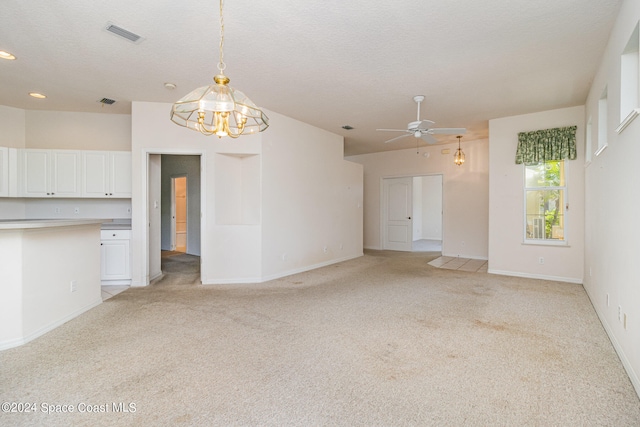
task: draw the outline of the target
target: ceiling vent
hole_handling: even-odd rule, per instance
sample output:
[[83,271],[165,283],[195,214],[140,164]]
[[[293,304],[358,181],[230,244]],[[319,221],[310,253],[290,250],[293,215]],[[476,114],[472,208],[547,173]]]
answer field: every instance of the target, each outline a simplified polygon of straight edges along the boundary
[[116,101],[112,99],[106,98],[102,98],[102,99],[97,102],[108,105],[110,105],[114,104]]
[[118,36],[126,39],[134,43],[138,43],[143,40],[141,36],[127,30],[116,25],[110,23],[105,27],[106,31],[110,32]]

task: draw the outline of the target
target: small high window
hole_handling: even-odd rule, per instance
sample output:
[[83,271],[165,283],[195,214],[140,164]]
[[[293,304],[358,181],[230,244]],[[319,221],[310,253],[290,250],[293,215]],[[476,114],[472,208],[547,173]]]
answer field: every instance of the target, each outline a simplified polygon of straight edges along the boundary
[[596,157],[608,146],[608,125],[607,127],[608,119],[607,121],[608,113],[608,96],[607,90],[606,86],[598,102],[598,147],[595,153]]
[[640,101],[640,87],[639,83],[640,77],[640,56],[639,52],[640,42],[640,36],[639,25],[637,24],[621,55],[621,75],[620,98],[620,126],[616,129],[619,134],[639,113]]

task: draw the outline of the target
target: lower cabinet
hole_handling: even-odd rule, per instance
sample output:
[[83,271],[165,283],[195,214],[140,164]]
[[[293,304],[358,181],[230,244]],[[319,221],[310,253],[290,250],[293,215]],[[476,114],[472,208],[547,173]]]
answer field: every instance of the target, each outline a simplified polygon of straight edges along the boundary
[[131,278],[130,244],[131,234],[131,230],[101,230],[101,277],[102,283],[106,285],[114,284],[131,284]]

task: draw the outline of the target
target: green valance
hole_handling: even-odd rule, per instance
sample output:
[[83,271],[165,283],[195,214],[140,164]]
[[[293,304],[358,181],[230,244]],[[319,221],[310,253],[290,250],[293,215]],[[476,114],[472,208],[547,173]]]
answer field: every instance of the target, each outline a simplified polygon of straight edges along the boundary
[[522,132],[518,133],[518,142],[515,163],[520,164],[532,165],[547,161],[561,160],[568,159],[572,160],[576,159],[576,126],[548,129],[529,132]]

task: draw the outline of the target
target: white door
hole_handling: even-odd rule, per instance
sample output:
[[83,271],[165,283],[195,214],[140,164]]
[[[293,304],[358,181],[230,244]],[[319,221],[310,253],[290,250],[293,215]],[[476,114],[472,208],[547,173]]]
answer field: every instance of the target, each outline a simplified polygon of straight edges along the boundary
[[383,249],[403,251],[412,251],[412,184],[413,178],[409,177],[403,178],[392,178],[383,180]]
[[171,219],[171,249],[180,252],[186,252],[187,246],[187,176],[181,176],[179,177],[172,177],[172,188]]

